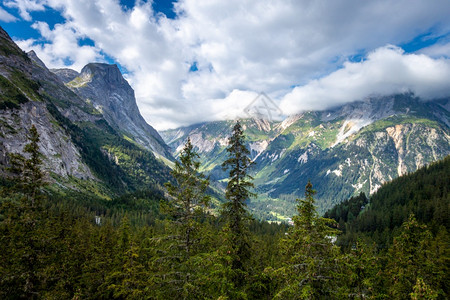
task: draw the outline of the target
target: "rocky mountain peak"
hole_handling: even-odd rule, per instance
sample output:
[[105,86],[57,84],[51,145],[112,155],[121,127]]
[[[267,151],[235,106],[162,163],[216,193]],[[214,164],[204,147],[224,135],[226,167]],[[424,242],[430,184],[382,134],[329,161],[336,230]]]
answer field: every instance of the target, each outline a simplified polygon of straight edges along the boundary
[[162,139],[157,131],[146,122],[140,113],[137,105],[133,89],[123,77],[120,70],[116,64],[90,63],[83,68],[79,74],[72,70],[65,69],[51,70],[66,83],[66,85],[82,98],[93,104],[96,109],[100,111],[110,126],[137,143],[151,150],[156,154],[171,159],[172,157],[169,148]]
[[43,68],[46,68],[45,64],[42,61],[37,55],[34,50],[30,50],[32,51],[27,52],[28,57],[39,66]]
[[72,69],[67,68],[63,68],[61,69],[51,69],[50,71],[57,75],[64,83],[70,82],[71,81],[80,75],[78,72]]
[[83,77],[91,77],[94,82],[110,85],[126,85],[131,89],[128,83],[123,77],[120,70],[116,64],[94,63],[89,63],[82,69],[80,75]]

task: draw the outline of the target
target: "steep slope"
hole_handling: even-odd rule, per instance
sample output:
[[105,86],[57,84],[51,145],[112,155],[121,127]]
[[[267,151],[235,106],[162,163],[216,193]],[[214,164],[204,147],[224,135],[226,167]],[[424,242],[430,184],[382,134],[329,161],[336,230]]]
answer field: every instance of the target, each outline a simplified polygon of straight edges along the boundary
[[[216,121],[205,123],[197,124],[172,130],[162,131],[161,135],[174,152],[176,157],[183,147],[187,137],[190,137],[191,141],[200,155],[201,167],[201,171],[205,172],[209,172],[213,180],[220,180],[228,176],[222,169],[221,165],[226,156],[225,148],[227,147],[229,136],[236,121]],[[240,121],[245,132],[252,159],[256,159],[267,147],[278,131],[274,127],[276,123],[265,120],[257,120],[249,119]]]
[[[322,112],[310,117],[308,124],[300,122],[309,118],[304,116],[284,131],[279,138],[292,135],[292,142],[282,149],[271,149],[256,162],[272,170],[268,176],[275,178],[284,178],[275,184],[263,188],[264,192],[270,190],[271,197],[279,197],[283,195],[301,194],[302,188],[309,179],[315,184],[321,204],[322,211],[347,198],[362,192],[370,194],[376,191],[383,183],[408,172],[412,172],[428,163],[441,159],[450,153],[450,143],[449,128],[436,115],[446,116],[447,121],[450,114],[438,103],[447,103],[448,99],[441,102],[423,102],[409,94],[372,99],[365,102],[355,103],[333,111]],[[282,151],[286,149],[284,158],[268,164],[264,161],[266,157]],[[279,170],[290,170],[283,173]]]
[[83,162],[80,152],[71,140],[65,140],[67,134],[57,123],[49,112],[41,94],[42,86],[35,82],[32,77],[33,71],[43,67],[38,64],[33,64],[29,57],[17,46],[13,43],[6,32],[0,27],[0,92],[0,112],[1,116],[0,127],[0,160],[3,172],[8,160],[8,153],[16,153],[21,151],[26,142],[27,130],[34,124],[41,136],[41,150],[46,158],[46,169],[64,177],[71,176],[78,178],[93,178],[90,168]]
[[[278,219],[294,214],[295,198],[302,197],[306,183],[310,179],[318,193],[317,198],[321,213],[345,199],[363,192],[368,195],[375,192],[383,183],[408,172],[412,172],[428,163],[441,159],[450,154],[449,99],[425,102],[411,94],[400,94],[387,97],[374,97],[325,111],[312,111],[292,116],[282,122],[270,123],[270,129],[257,132],[248,129],[258,127],[254,120],[245,120],[250,149],[257,149],[253,157],[256,163],[253,172],[257,191],[260,196],[248,205],[254,209],[256,216],[268,219]],[[224,151],[226,143],[224,139],[230,131],[228,122],[212,122],[163,132],[162,136],[174,150],[189,136],[200,151],[205,168],[219,181],[227,175],[220,171],[220,165],[225,155]],[[214,124],[215,132],[208,130],[210,124]],[[204,147],[206,141],[213,143],[208,147]]]
[[448,183],[450,182],[450,156],[447,157],[426,167],[421,168],[417,171],[400,177],[383,185],[370,199],[368,205],[365,197],[352,198],[334,207],[324,215],[339,222],[343,234],[339,238],[339,242],[346,246],[351,246],[355,241],[356,236],[366,235],[375,240],[381,247],[392,241],[392,237],[401,225],[413,213],[420,222],[425,224],[434,232],[439,232],[442,225],[448,231],[450,227],[450,192]]
[[172,157],[168,147],[155,129],[145,122],[138,109],[135,98],[133,89],[123,77],[117,65],[112,65],[97,63],[90,63],[83,68],[80,74],[75,71],[67,69],[57,69],[51,70],[56,74],[65,82],[67,86],[83,99],[91,102],[98,111],[100,111],[110,126],[122,134],[126,138],[134,141],[148,149],[152,150],[156,154],[172,160]]
[[0,173],[4,175],[9,162],[7,154],[21,152],[26,142],[27,132],[31,125],[35,125],[41,137],[40,148],[44,156],[44,167],[50,179],[58,183],[57,187],[61,185],[79,190],[85,189],[102,197],[139,189],[144,189],[148,186],[161,185],[170,178],[169,171],[152,153],[126,140],[110,126],[92,104],[82,99],[64,85],[57,75],[49,71],[33,52],[28,56],[15,45],[5,31],[0,28],[0,161]]

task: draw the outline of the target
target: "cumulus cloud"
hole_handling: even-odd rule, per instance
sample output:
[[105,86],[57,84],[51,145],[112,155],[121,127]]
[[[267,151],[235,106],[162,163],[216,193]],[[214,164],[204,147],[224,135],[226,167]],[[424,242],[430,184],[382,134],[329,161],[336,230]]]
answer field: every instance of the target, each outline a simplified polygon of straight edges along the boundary
[[[60,11],[66,22],[51,29],[39,21],[33,25],[41,34],[45,43],[40,40],[19,41],[20,47],[34,48],[43,61],[53,67],[69,67],[80,69],[88,60],[103,61],[105,53],[130,71],[126,76],[135,91],[140,110],[150,124],[159,129],[239,115],[237,110],[249,103],[260,90],[265,92],[288,107],[299,92],[315,88],[325,90],[323,86],[340,72],[356,66],[346,61],[347,57],[390,44],[396,45],[410,41],[419,35],[428,33],[432,29],[438,34],[444,35],[450,33],[450,1],[436,0],[433,5],[421,0],[331,1],[325,5],[319,1],[221,0],[179,0],[174,6],[178,17],[173,20],[154,12],[151,4],[138,0],[132,9],[124,9],[117,0],[9,0],[7,5],[17,8],[25,20],[31,11],[49,7]],[[369,55],[366,62],[383,60],[374,58],[383,49],[405,59],[402,63],[416,63],[398,49],[381,48]],[[95,46],[81,46],[78,41],[86,36],[95,42]],[[336,95],[327,100],[341,102],[342,97]],[[381,91],[395,89],[380,85]],[[446,49],[431,49],[427,51],[442,52]],[[398,88],[399,82],[388,84]],[[345,94],[335,88],[335,94]],[[310,82],[314,77],[324,79]],[[427,59],[423,56],[417,56],[421,61]],[[361,87],[356,91],[367,91]],[[431,59],[431,65],[437,66]]]
[[53,42],[49,43],[39,43],[36,39],[20,40],[16,41],[21,48],[28,51],[34,49],[37,54],[46,64],[50,68],[56,68],[68,65],[72,68],[78,71],[89,62],[98,61],[104,61],[100,53],[100,49],[93,46],[79,46],[79,40],[85,36],[76,31],[68,24],[57,24],[52,31],[46,22],[36,22],[31,26],[37,30],[44,39]]
[[194,104],[185,99],[173,102],[167,101],[168,105],[164,107],[160,107],[144,106],[140,108],[142,115],[157,115],[159,118],[158,128],[175,128],[181,125],[195,124],[208,121],[227,120],[231,120],[239,118],[248,118],[247,114],[243,111],[259,94],[251,91],[244,91],[235,89],[229,93],[226,97],[220,98],[200,99]]
[[5,10],[1,7],[0,8],[0,21],[7,22],[13,22],[17,20],[17,18],[12,15]]
[[450,59],[433,59],[423,54],[405,54],[402,49],[394,46],[386,46],[377,49],[369,54],[366,60],[359,62],[346,62],[342,68],[322,78],[314,80],[303,86],[295,88],[283,98],[280,106],[282,110],[294,113],[306,110],[321,110],[345,103],[360,100],[369,95],[386,95],[411,91],[425,99],[430,99],[450,95]]
[[20,15],[23,19],[27,21],[31,21],[32,19],[30,13],[30,12],[35,11],[42,11],[46,10],[44,5],[45,1],[41,0],[6,0],[2,2],[6,6],[11,8],[15,8],[19,10]]

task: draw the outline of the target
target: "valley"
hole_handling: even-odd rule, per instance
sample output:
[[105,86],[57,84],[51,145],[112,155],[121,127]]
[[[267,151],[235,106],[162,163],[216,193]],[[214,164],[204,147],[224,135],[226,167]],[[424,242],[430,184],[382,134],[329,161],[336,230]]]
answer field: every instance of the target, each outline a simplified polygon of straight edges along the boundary
[[[34,51],[23,52],[0,26],[0,299],[376,299],[447,299],[449,294],[448,245],[450,194],[450,97],[424,99],[411,92],[374,95],[321,110],[305,110],[277,121],[264,117],[209,121],[159,132],[142,117],[133,89],[118,65],[99,62],[86,64],[80,72],[67,68],[49,69]],[[188,72],[198,72],[196,61]]]
[[[308,179],[315,183],[318,192],[317,196],[319,212],[323,212],[340,202],[362,192],[369,196],[386,182],[415,170],[434,161],[442,159],[450,154],[449,99],[442,99],[434,101],[424,101],[411,94],[399,94],[385,97],[373,97],[330,110],[317,112],[313,111],[291,116],[281,122],[273,122],[251,119],[240,120],[246,133],[248,146],[254,163],[251,171],[259,198],[250,200],[249,206],[259,218],[270,220],[285,220],[293,213],[296,198],[302,197],[302,190]],[[226,141],[233,121],[217,121],[162,132],[162,137],[173,150],[176,156],[187,137],[191,138],[193,144],[199,152],[203,170],[214,180],[221,181],[228,175],[220,168],[225,156]]]

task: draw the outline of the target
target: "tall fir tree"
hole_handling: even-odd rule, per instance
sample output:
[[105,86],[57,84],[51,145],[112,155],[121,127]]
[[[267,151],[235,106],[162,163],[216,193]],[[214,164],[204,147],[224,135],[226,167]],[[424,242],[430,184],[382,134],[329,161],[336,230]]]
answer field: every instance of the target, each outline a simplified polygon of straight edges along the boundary
[[29,131],[28,137],[29,143],[25,145],[23,150],[29,157],[28,159],[21,154],[17,153],[10,154],[10,163],[11,165],[8,169],[12,175],[11,180],[16,183],[13,189],[13,192],[21,192],[28,196],[31,207],[36,207],[36,203],[39,199],[41,194],[41,189],[44,185],[44,175],[41,169],[42,161],[41,157],[42,155],[39,150],[39,145],[40,137],[34,124],[32,125]]
[[238,121],[233,128],[232,136],[229,139],[227,148],[228,158],[221,166],[225,169],[229,169],[229,180],[226,188],[226,192],[225,196],[228,201],[223,204],[222,209],[222,214],[226,220],[226,224],[225,228],[229,253],[231,257],[232,281],[236,287],[242,286],[245,275],[245,265],[251,255],[251,249],[250,234],[248,228],[248,221],[252,218],[247,210],[246,202],[251,197],[257,196],[249,190],[255,186],[251,181],[253,178],[248,174],[249,168],[253,163],[249,157],[250,153],[245,144],[245,138],[241,124]]
[[1,204],[0,214],[3,215],[0,230],[2,237],[2,255],[7,258],[1,269],[0,274],[3,279],[0,282],[0,287],[7,287],[8,291],[12,298],[18,297],[36,298],[39,294],[44,275],[42,271],[44,257],[48,248],[46,244],[46,236],[42,231],[45,220],[42,215],[41,190],[44,184],[43,175],[41,168],[42,161],[39,149],[39,135],[36,128],[33,124],[29,131],[28,137],[29,143],[25,145],[23,152],[28,153],[29,159],[18,153],[10,155],[10,165],[8,169],[11,174],[11,180],[15,183],[9,192],[11,198]]
[[167,210],[176,223],[179,230],[181,246],[185,260],[189,259],[194,246],[198,242],[198,238],[194,236],[199,225],[199,219],[205,214],[205,208],[209,205],[210,197],[205,193],[209,186],[209,179],[199,172],[200,165],[199,156],[194,149],[189,137],[184,147],[180,154],[179,161],[176,161],[175,166],[171,173],[177,183],[175,184],[169,182],[165,184],[171,200]]
[[401,299],[410,294],[412,298],[419,297],[422,292],[430,296],[420,299],[432,299],[445,294],[445,273],[443,268],[445,264],[439,263],[441,256],[439,253],[439,246],[433,244],[432,234],[427,228],[427,226],[418,222],[412,213],[408,220],[402,224],[401,231],[399,235],[395,237],[392,245],[388,251],[388,259],[386,268],[387,278],[390,278],[389,285],[389,298],[394,299]]
[[334,220],[323,218],[319,216],[316,210],[315,205],[314,195],[316,191],[312,189],[312,185],[309,181],[305,189],[305,199],[297,199],[298,207],[297,205],[298,215],[293,217],[294,227],[291,228],[286,238],[281,241],[281,248],[286,258],[284,266],[277,270],[276,274],[281,278],[281,286],[275,298],[280,299],[312,299],[329,298],[333,296],[333,292],[337,290],[335,286],[336,259],[340,253],[338,247],[333,244],[333,238],[339,232],[328,225],[336,225]]
[[155,239],[156,245],[159,250],[154,260],[154,264],[157,268],[157,275],[153,280],[162,292],[163,297],[184,299],[192,297],[199,293],[196,282],[198,277],[192,266],[195,256],[200,254],[203,250],[208,235],[204,233],[205,227],[202,221],[205,217],[210,198],[206,193],[209,186],[209,179],[199,172],[200,164],[198,160],[199,156],[195,151],[189,137],[171,173],[175,181],[166,183],[167,191],[169,195],[169,202],[164,206],[164,210],[170,218],[166,223],[166,235]]

